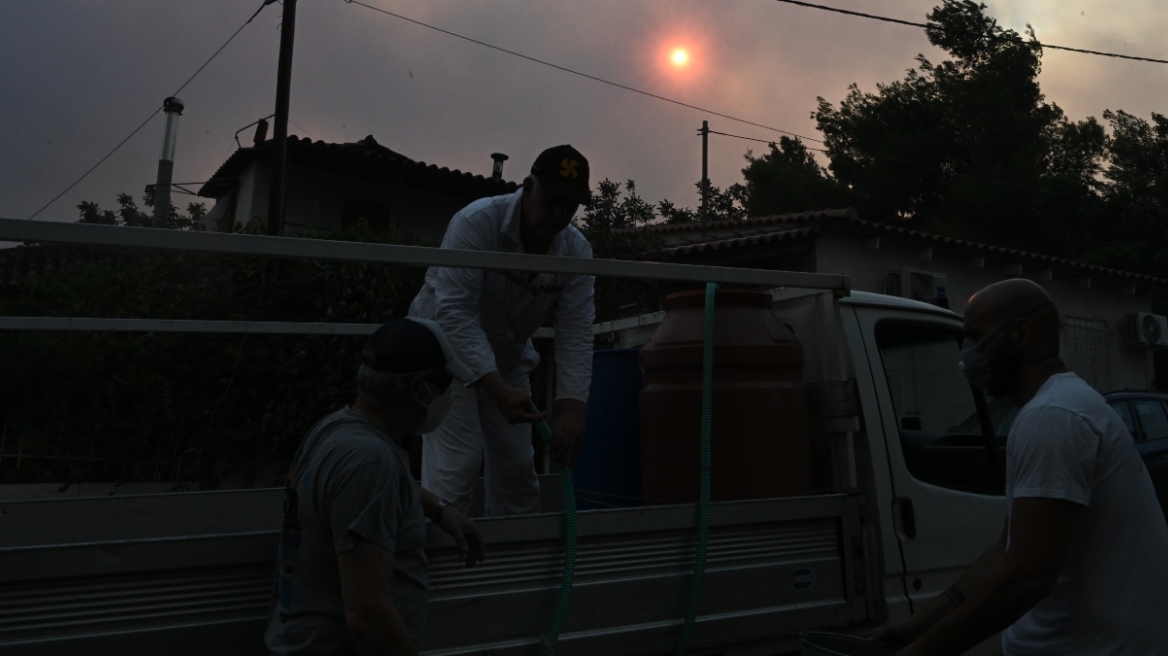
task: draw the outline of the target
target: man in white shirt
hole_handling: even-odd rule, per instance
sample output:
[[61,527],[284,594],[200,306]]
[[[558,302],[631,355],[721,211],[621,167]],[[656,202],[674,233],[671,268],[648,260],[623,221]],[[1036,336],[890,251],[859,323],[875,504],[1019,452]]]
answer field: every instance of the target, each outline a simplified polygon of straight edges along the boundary
[[[422,485],[467,512],[474,483],[482,469],[485,481],[485,512],[488,517],[537,511],[541,500],[534,464],[530,424],[544,417],[530,412],[531,401],[529,375],[540,360],[529,338],[551,317],[555,332],[556,396],[551,419],[553,460],[561,466],[571,466],[584,433],[592,361],[593,277],[585,276],[431,267],[408,314],[433,320],[442,326],[459,359],[472,369],[473,378],[467,385],[453,384],[454,405],[447,421],[423,440]],[[453,216],[440,247],[444,248],[591,258],[591,246],[571,221],[579,206],[590,204],[588,161],[570,145],[549,148],[538,157],[521,189],[512,194],[477,200]]]
[[1005,656],[1050,654],[1095,656],[1168,654],[1168,533],[1148,473],[1124,424],[1097,392],[1070,371],[1059,357],[1059,313],[1039,284],[1016,278],[991,285],[974,295],[966,308],[961,366],[972,383],[994,396],[1007,397],[1021,408],[1008,436],[1006,486],[1008,518],[1001,537],[955,584],[914,616],[879,627],[868,637],[893,643],[911,642],[900,654],[959,654],[1000,631]]

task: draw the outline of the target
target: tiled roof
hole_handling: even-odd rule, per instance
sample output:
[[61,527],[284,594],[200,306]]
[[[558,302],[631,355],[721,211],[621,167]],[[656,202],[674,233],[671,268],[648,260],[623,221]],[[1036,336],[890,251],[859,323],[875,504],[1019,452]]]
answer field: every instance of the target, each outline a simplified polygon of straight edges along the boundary
[[870,236],[886,236],[924,246],[935,246],[1013,263],[1072,269],[1086,275],[1094,275],[1144,285],[1168,286],[1168,279],[1110,268],[1054,256],[944,236],[894,225],[861,220],[851,208],[769,216],[736,221],[724,221],[694,224],[666,224],[650,226],[644,229],[663,238],[666,242],[653,250],[652,256],[693,256],[817,236],[825,230],[844,230]]
[[835,218],[847,218],[855,214],[850,210],[826,210],[744,220],[733,220],[699,223],[665,224],[650,226],[645,229],[664,238],[665,243],[654,249],[653,254],[673,257],[712,253],[751,246],[768,245],[816,236],[821,232],[820,221]]
[[[384,179],[414,187],[477,198],[514,192],[520,187],[515,183],[442,167],[411,159],[381,145],[371,135],[355,143],[329,143],[292,136],[288,137],[288,161],[296,165],[332,170],[373,179]],[[228,193],[247,165],[259,158],[269,156],[272,140],[259,146],[238,149],[222,164],[209,181],[200,188],[198,194],[210,198],[218,198]]]

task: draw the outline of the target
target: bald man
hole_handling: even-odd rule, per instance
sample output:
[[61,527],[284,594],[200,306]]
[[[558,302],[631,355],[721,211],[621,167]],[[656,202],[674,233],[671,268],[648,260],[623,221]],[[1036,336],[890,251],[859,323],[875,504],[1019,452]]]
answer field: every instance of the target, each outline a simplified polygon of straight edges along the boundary
[[964,319],[961,366],[971,383],[993,396],[1009,398],[1020,410],[1008,436],[1006,484],[1007,521],[1000,539],[977,560],[952,587],[912,617],[883,625],[867,637],[906,646],[900,655],[960,654],[1000,631],[1004,656],[1049,654],[1116,655],[1168,655],[1168,532],[1151,481],[1126,427],[1098,393],[1068,369],[1059,356],[1059,312],[1039,284],[1016,278],[986,287],[970,298]]

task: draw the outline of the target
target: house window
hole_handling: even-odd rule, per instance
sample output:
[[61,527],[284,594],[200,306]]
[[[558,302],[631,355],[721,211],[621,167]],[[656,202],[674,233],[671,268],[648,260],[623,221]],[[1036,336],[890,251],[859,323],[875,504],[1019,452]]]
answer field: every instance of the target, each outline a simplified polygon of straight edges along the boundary
[[1062,358],[1072,370],[1091,385],[1101,391],[1107,391],[1113,387],[1109,356],[1107,323],[1103,321],[1083,317],[1065,316],[1063,324],[1062,347]]
[[347,231],[356,229],[362,219],[366,222],[370,231],[376,234],[384,234],[389,232],[391,225],[391,214],[389,208],[379,202],[363,199],[352,198],[345,201],[342,207],[341,220],[341,230]]

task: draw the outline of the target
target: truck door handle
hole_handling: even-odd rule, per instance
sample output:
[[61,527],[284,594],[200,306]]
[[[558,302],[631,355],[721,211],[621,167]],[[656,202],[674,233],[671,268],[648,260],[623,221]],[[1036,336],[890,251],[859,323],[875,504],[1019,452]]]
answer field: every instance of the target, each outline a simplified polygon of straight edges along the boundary
[[907,538],[915,538],[917,534],[917,527],[911,498],[905,497],[901,497],[895,501],[901,512],[903,531]]

